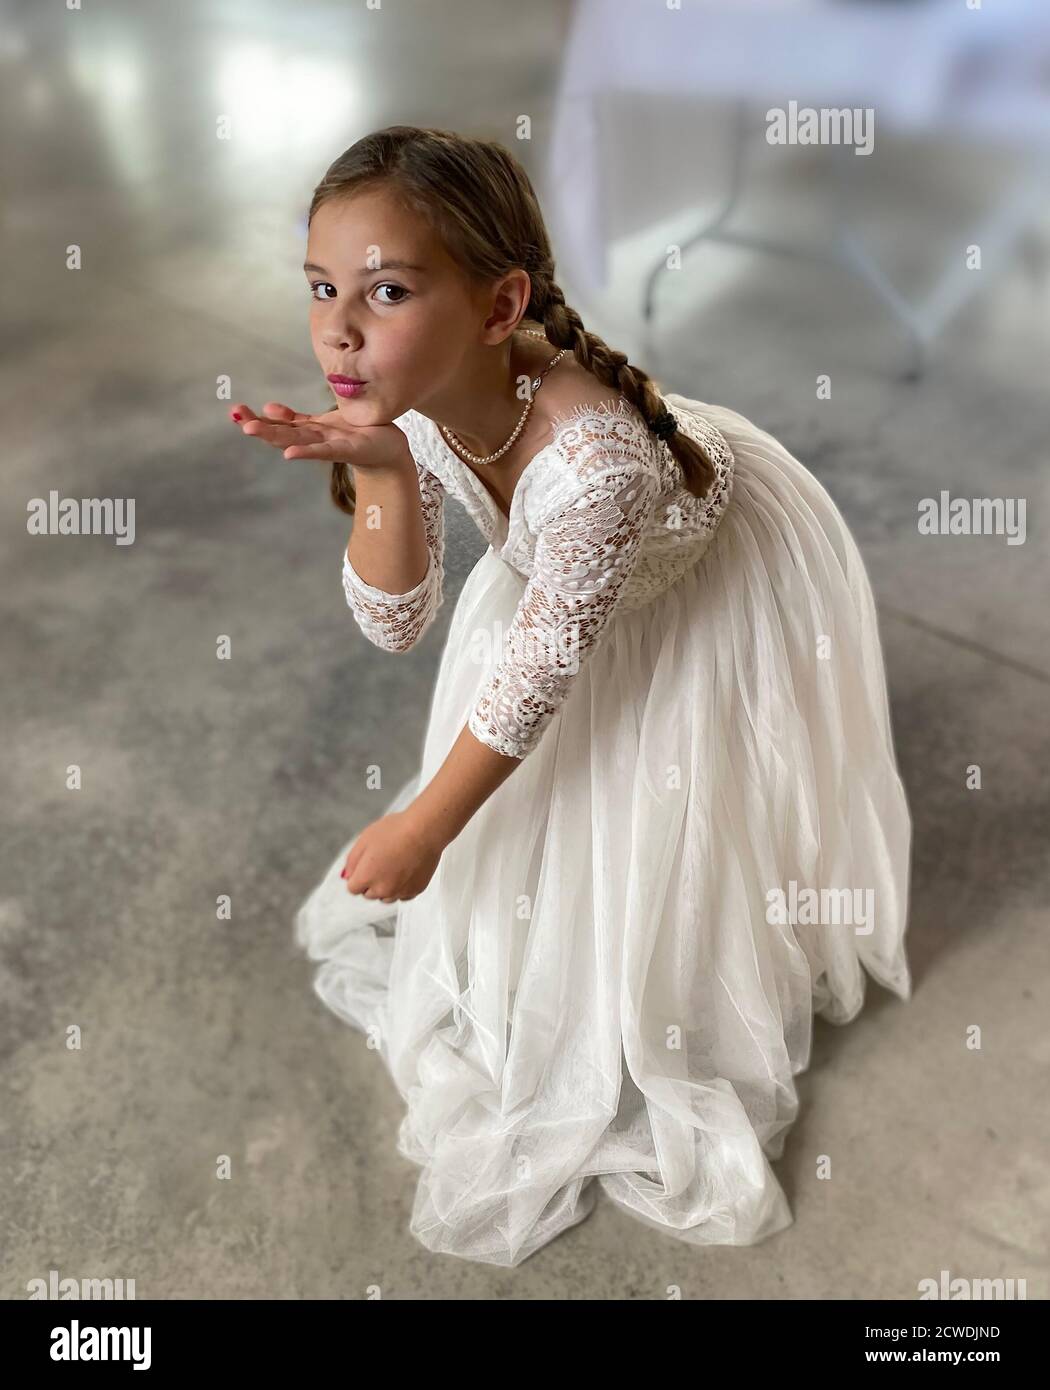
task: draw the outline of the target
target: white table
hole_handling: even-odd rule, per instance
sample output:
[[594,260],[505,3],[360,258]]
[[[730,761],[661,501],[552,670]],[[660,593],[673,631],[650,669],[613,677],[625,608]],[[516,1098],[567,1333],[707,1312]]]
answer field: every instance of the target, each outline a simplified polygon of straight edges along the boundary
[[[865,158],[845,146],[819,146],[839,195],[827,245],[815,247],[730,229],[729,223],[745,180],[749,139],[764,139],[768,107],[874,108],[876,133],[931,135],[1025,152],[1024,172],[962,244],[979,244],[988,265],[1021,231],[1044,202],[1050,151],[1050,0],[985,0],[978,11],[957,0],[681,0],[681,9],[669,9],[665,0],[577,0],[557,94],[552,142],[542,181],[544,203],[559,261],[583,292],[597,294],[607,285],[609,243],[645,226],[651,207],[688,207],[693,191],[677,170],[673,149],[653,152],[627,119],[616,120],[617,97],[716,97],[732,107],[726,199],[716,215],[682,243],[682,252],[707,240],[829,261],[863,277],[905,328],[911,349],[904,371],[917,374],[933,337],[984,277],[970,274],[961,259],[943,272],[921,304],[909,304],[896,290],[848,220],[849,179],[864,177]],[[614,167],[638,178],[638,198],[613,204],[605,196]],[[664,264],[662,256],[647,279],[642,298],[643,316],[651,323]]]

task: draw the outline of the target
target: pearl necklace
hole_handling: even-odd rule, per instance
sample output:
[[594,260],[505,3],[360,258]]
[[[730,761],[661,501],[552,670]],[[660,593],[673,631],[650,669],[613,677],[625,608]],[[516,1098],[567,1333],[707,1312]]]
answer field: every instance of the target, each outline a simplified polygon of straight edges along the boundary
[[[532,380],[529,397],[524,410],[514,430],[503,446],[495,452],[487,456],[477,456],[465,448],[454,432],[439,423],[438,427],[445,439],[460,456],[473,463],[480,465],[489,464],[499,459],[514,443],[520,434],[530,413],[535,393],[539,388],[545,375],[568,351],[563,349],[558,352],[547,364],[539,375]],[[548,341],[546,335],[533,330],[520,330],[529,336]]]

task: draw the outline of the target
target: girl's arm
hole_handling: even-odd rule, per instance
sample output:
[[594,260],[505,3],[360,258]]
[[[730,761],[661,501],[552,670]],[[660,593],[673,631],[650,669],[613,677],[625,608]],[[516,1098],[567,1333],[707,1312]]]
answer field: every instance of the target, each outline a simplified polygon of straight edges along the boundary
[[406,443],[406,462],[404,467],[355,469],[356,510],[351,538],[343,559],[343,585],[347,600],[362,631],[371,642],[387,651],[407,651],[420,639],[443,602],[443,566],[444,534],[443,489],[437,477],[415,463]]
[[484,685],[467,723],[478,740],[504,755],[521,760],[533,750],[604,632],[639,560],[660,488],[659,478],[645,461],[623,459],[606,463],[597,476],[591,475],[579,496],[565,504],[542,526],[536,543],[534,568],[507,634],[504,656]]
[[526,587],[507,635],[506,656],[497,664],[443,765],[405,811],[424,841],[440,847],[451,843],[479,808],[537,744],[612,617],[638,559],[659,490],[659,479],[642,464],[617,461],[589,480],[583,491],[545,524],[537,542],[535,572]]
[[406,813],[416,824],[420,832],[429,843],[442,848],[453,841],[479,808],[520,763],[520,759],[499,753],[477,739],[465,724],[455,743],[437,773],[409,806]]

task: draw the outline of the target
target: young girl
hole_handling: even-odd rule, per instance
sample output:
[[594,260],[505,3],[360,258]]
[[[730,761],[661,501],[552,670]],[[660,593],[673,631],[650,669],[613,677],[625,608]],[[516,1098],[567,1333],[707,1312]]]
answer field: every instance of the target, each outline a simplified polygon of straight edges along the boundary
[[792,1222],[773,1169],[799,1105],[793,1077],[809,1064],[813,1013],[844,1024],[861,1010],[867,972],[903,999],[911,993],[904,948],[911,824],[893,750],[876,613],[860,554],[829,494],[779,442],[731,409],[660,392],[647,374],[586,329],[559,289],[545,226],[528,176],[502,147],[433,129],[393,127],[360,139],[331,166],[312,198],[307,255],[313,347],[337,401],[325,415],[234,407],[242,428],[295,458],[331,460],[333,501],[355,519],[341,574],[347,601],[370,642],[399,653],[421,640],[442,602],[445,495],[464,505],[490,547],[464,583],[442,652],[419,771],[339,854],[297,915],[297,941],[320,966],[314,986],[324,1003],[374,1041],[407,1105],[397,1148],[421,1167],[410,1229],[429,1250],[513,1266],[592,1211],[597,1187],[633,1217],[692,1244],[754,1244]]

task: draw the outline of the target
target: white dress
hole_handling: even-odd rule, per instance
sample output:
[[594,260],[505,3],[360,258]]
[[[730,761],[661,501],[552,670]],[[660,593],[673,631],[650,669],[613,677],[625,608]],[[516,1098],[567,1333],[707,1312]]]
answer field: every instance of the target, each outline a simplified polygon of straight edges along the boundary
[[523,760],[445,850],[429,885],[417,898],[392,904],[350,895],[340,875],[351,839],[296,915],[296,941],[316,962],[315,991],[340,1018],[372,1036],[406,1104],[397,1149],[421,1167],[410,1230],[431,1251],[514,1266],[592,1211],[598,1188],[633,1217],[692,1244],[755,1244],[794,1219],[768,1160],[779,1158],[799,1104],[793,1077],[809,1065],[813,1013],[844,1024],[861,1010],[867,973],[903,999],[911,994],[904,942],[912,826],[892,744],[882,655],[870,585],[854,540],[826,490],[778,441],[732,410],[668,395],[680,427],[705,445],[719,476],[704,500],[682,489],[679,465],[629,404],[582,406],[558,418],[551,442],[531,459],[514,492],[509,523],[478,477],[450,450],[432,421],[412,411],[400,417],[417,465],[431,563],[420,585],[397,597],[363,583],[343,554],[344,593],[360,627],[376,646],[400,652],[419,640],[442,601],[444,494],[458,499],[490,545],[463,585],[440,661],[419,770],[383,810],[402,810],[438,770],[466,721],[479,740]]

